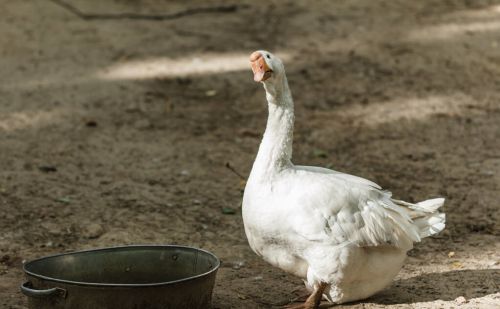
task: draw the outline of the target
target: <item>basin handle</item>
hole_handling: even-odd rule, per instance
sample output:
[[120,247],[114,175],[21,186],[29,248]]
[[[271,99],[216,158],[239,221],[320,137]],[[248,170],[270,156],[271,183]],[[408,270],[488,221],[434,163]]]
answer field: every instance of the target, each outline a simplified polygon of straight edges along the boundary
[[27,281],[20,286],[21,292],[25,295],[29,297],[39,298],[43,298],[55,296],[59,296],[65,298],[66,298],[67,292],[65,289],[59,288],[58,287],[47,289],[41,290],[33,289],[33,286],[31,282]]

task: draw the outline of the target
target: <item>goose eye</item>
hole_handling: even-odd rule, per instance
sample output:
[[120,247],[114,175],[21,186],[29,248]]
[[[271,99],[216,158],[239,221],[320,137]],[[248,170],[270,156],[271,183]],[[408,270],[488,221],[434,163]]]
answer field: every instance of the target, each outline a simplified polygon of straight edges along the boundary
[[268,54],[265,56],[269,59],[271,59],[270,55]]

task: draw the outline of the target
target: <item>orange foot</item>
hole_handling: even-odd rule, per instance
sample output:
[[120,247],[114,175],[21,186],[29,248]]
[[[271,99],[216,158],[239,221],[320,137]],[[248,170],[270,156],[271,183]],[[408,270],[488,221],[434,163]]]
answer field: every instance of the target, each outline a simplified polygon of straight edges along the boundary
[[307,299],[304,303],[298,304],[290,304],[284,307],[286,309],[318,309],[321,301],[321,299],[323,292],[327,285],[326,283],[321,283]]

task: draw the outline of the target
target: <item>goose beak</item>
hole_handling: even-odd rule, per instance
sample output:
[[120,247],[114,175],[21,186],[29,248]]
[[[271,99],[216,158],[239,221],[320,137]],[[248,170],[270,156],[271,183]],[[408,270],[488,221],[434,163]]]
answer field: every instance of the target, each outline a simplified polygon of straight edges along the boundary
[[263,56],[260,52],[256,51],[250,55],[250,59],[252,70],[254,74],[254,81],[258,82],[262,82],[266,80],[271,77],[273,71],[270,69],[265,60]]

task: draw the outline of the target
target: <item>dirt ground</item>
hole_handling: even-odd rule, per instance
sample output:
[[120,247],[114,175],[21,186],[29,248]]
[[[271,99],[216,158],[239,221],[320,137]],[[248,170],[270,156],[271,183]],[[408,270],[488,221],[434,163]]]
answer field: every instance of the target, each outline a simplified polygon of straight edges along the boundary
[[[54,1],[5,1],[1,2],[0,41],[0,308],[27,308],[27,299],[18,291],[23,279],[22,262],[49,254],[98,247],[142,243],[190,245],[210,250],[222,259],[212,302],[215,308],[273,308],[301,293],[302,282],[266,264],[251,251],[244,235],[240,207],[244,182],[225,166],[227,162],[246,178],[250,170],[265,126],[267,110],[262,86],[253,82],[247,56],[256,49],[268,49],[284,59],[296,106],[294,163],[325,166],[371,179],[393,192],[397,198],[414,201],[440,196],[446,197],[447,229],[441,234],[417,244],[395,282],[383,292],[367,300],[336,308],[500,308],[500,201],[500,1],[438,0],[414,1],[372,0],[312,1],[199,1],[65,0],[86,14],[105,14],[85,19]],[[144,14],[136,18],[113,18],[118,13]],[[150,18],[167,13],[172,18]],[[187,10],[201,7],[217,10]]]

